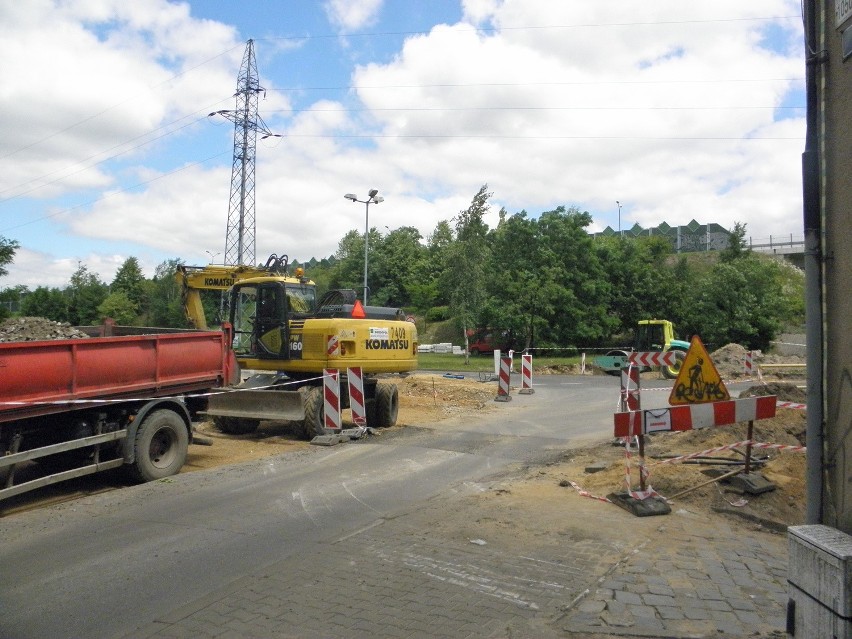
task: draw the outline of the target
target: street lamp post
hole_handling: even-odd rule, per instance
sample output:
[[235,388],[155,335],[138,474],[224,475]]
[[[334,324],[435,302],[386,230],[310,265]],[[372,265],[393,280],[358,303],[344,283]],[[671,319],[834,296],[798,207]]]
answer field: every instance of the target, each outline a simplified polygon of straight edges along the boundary
[[365,242],[364,265],[363,288],[363,303],[366,307],[368,299],[368,247],[369,225],[369,204],[378,204],[384,201],[382,197],[378,195],[378,189],[371,189],[368,193],[368,198],[365,200],[359,200],[356,195],[349,193],[344,195],[345,198],[353,202],[365,203]]
[[616,201],[616,202],[618,209],[618,224],[619,236],[622,236],[621,225],[621,206],[620,201]]

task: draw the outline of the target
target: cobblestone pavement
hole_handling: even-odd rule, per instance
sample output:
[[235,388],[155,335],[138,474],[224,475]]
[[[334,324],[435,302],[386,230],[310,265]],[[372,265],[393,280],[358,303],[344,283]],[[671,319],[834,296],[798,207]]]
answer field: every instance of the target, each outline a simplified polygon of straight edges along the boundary
[[483,527],[484,540],[463,538],[435,524],[452,509],[468,508],[473,522],[488,514],[468,498],[458,494],[434,499],[419,510],[376,520],[373,524],[304,555],[265,566],[185,607],[165,612],[155,622],[135,632],[131,637],[305,637],[450,637],[455,638],[624,636],[694,638],[717,637],[783,637],[786,596],[786,536],[730,523],[720,518],[675,511],[669,516],[638,518],[614,506],[570,495],[571,526],[558,535],[527,538],[523,548]]
[[642,548],[612,569],[562,620],[561,627],[579,634],[601,632],[619,635],[650,637],[701,637],[786,636],[783,632],[787,598],[787,551],[785,535],[754,531],[750,535],[734,529],[723,520],[693,523],[675,518],[663,526],[660,537],[648,540]]

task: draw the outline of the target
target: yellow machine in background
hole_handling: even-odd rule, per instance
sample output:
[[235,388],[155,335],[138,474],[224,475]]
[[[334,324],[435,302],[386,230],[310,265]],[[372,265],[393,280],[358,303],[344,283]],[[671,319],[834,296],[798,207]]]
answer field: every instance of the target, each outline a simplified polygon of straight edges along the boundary
[[[189,320],[195,328],[204,329],[207,325],[201,295],[201,291],[220,290],[226,295],[225,318],[234,330],[233,349],[242,370],[256,371],[239,388],[255,390],[222,394],[211,401],[208,412],[223,431],[233,433],[252,432],[263,419],[303,420],[305,436],[324,434],[322,412],[322,369],[338,369],[345,383],[347,368],[361,367],[363,374],[368,426],[392,426],[396,421],[399,401],[395,384],[377,382],[376,375],[382,373],[406,373],[417,369],[417,333],[414,324],[404,320],[402,309],[362,306],[352,290],[331,291],[318,300],[315,286],[299,268],[289,275],[286,256],[272,255],[264,267],[209,265],[203,267],[181,266],[176,275],[182,288],[184,305]],[[341,382],[341,408],[348,407],[347,385]]]

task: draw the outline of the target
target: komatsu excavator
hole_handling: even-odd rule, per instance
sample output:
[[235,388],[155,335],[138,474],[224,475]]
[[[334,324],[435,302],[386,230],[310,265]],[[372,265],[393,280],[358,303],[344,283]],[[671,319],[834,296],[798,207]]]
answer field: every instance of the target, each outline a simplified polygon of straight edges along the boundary
[[300,422],[303,426],[302,435],[309,438],[327,433],[324,426],[323,369],[338,369],[341,377],[341,409],[349,406],[346,378],[348,368],[360,367],[363,375],[367,427],[386,427],[396,424],[398,409],[398,392],[395,384],[378,380],[377,375],[389,373],[405,374],[417,369],[417,332],[414,323],[406,320],[402,309],[361,305],[353,289],[334,290],[317,299],[316,285],[305,276],[301,267],[288,272],[288,257],[272,254],[264,266],[230,266],[224,265],[180,266],[175,275],[181,287],[187,318],[195,329],[208,329],[201,291],[221,291],[223,318],[233,329],[233,351],[246,379],[232,391],[210,397],[208,412],[218,428],[227,433],[238,434],[253,432],[262,420],[284,420]]

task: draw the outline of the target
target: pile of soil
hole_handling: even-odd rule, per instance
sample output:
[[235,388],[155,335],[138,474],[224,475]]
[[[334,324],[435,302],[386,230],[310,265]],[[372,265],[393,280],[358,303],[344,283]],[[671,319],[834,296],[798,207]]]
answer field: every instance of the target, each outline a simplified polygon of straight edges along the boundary
[[66,322],[57,322],[41,317],[21,317],[6,319],[0,326],[0,342],[36,341],[41,340],[76,339],[89,338],[87,334],[76,329]]
[[[689,489],[695,489],[671,500],[672,509],[713,510],[746,518],[775,530],[804,523],[805,509],[805,455],[803,449],[806,430],[806,410],[778,408],[775,418],[755,421],[751,441],[790,448],[753,448],[751,454],[756,463],[751,470],[775,484],[775,490],[758,495],[742,495],[727,483],[713,483],[697,488],[713,475],[735,469],[736,465],[713,462],[724,459],[742,462],[746,451],[744,447],[710,453],[700,463],[664,461],[674,457],[694,454],[748,440],[746,424],[669,433],[657,433],[646,437],[645,452],[650,484],[660,495],[669,498]],[[551,469],[554,481],[570,486],[571,482],[600,497],[626,489],[626,467],[631,466],[632,489],[638,489],[639,480],[635,444],[630,459],[622,444],[616,441],[579,450],[568,451],[557,468]],[[752,386],[740,393],[740,397],[775,395],[780,401],[804,404],[806,393],[796,385],[782,382],[769,382]],[[735,357],[737,351],[729,345],[725,351]]]
[[[805,360],[799,355],[768,355],[757,349],[752,353],[753,359],[753,367],[757,369],[763,366],[762,374],[774,377],[791,377],[802,378],[805,368]],[[738,344],[729,344],[709,354],[720,375],[723,379],[737,379],[745,376],[745,362],[747,351],[744,347]],[[784,364],[784,367],[773,367],[774,364]]]
[[[669,500],[673,510],[714,511],[751,520],[773,530],[784,530],[786,526],[805,523],[805,454],[798,449],[752,448],[752,460],[759,462],[751,469],[774,484],[775,490],[758,495],[743,495],[731,485],[720,482],[705,484],[715,475],[738,468],[732,464],[712,464],[713,459],[701,459],[702,463],[666,462],[676,456],[690,455],[747,440],[747,424],[738,424],[727,427],[703,429],[674,433],[658,433],[646,438],[645,454],[646,466],[649,471],[648,484],[658,493]],[[603,497],[626,490],[626,468],[630,468],[631,488],[638,491],[639,483],[637,451],[634,447],[629,458],[623,446],[611,443],[567,452],[561,463],[547,470],[555,482],[570,487],[572,482],[596,496]],[[801,447],[806,418],[804,411],[779,409],[775,418],[754,422],[753,441],[792,447]],[[708,453],[707,458],[743,461],[746,448]],[[594,472],[602,463],[605,469]]]

